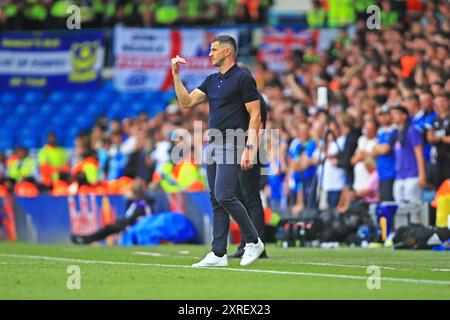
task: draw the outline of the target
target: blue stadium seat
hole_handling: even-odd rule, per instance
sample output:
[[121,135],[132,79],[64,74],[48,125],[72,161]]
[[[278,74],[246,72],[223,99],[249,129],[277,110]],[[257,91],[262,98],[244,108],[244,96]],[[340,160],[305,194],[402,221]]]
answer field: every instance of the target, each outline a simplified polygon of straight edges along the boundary
[[36,132],[32,129],[25,126],[25,127],[20,128],[18,131],[19,136],[23,137],[27,136],[31,136],[36,135]]
[[21,121],[21,119],[19,119],[16,117],[10,117],[3,123],[2,128],[7,129],[13,132],[16,132],[18,128],[22,126],[23,125]]
[[54,114],[56,111],[58,107],[57,104],[51,103],[46,103],[39,107],[40,115],[48,117]]
[[67,118],[67,117],[69,118],[76,114],[78,114],[80,111],[79,107],[75,104],[69,103],[64,103],[59,109],[58,114]]
[[166,91],[161,94],[160,92],[160,94],[166,102],[170,102],[171,100],[176,99],[176,95],[174,91]]
[[13,91],[5,91],[7,92],[2,92],[0,95],[0,102],[2,106],[7,105],[11,105],[15,104],[18,100],[18,95]]
[[70,102],[70,96],[71,96],[67,91],[55,90],[57,91],[53,91],[49,96],[47,100],[48,102],[53,103]]
[[161,94],[158,92],[146,92],[144,93],[143,93],[141,98],[142,98],[143,101],[153,101],[161,99]]
[[10,150],[14,148],[14,138],[11,136],[6,135],[1,138],[3,139],[0,139],[0,151],[5,151]]
[[157,113],[162,111],[167,107],[168,103],[159,101],[156,101],[151,103],[146,106],[146,110],[154,112],[156,111]]
[[33,132],[28,132],[19,135],[16,141],[16,145],[25,147],[29,149],[32,149],[40,147],[40,145],[39,145],[36,137],[35,132],[31,131]]
[[30,104],[30,103],[34,104],[42,102],[46,97],[45,93],[42,91],[36,91],[32,90],[34,91],[27,91],[23,94],[22,98],[22,102],[26,104]]
[[63,115],[56,115],[50,119],[50,126],[57,128],[63,128],[68,124],[70,124],[71,120],[71,118],[69,118]]
[[9,111],[9,110],[4,107],[5,106],[0,105],[0,120],[1,118],[3,122],[7,117],[10,112]]
[[75,144],[75,141],[76,135],[72,136],[70,135],[66,135],[63,142],[62,146],[66,148],[73,148]]
[[14,110],[14,116],[19,117],[27,117],[35,113],[36,112],[36,108],[34,105],[28,104],[19,104]]
[[111,80],[106,80],[108,81],[104,81],[102,85],[102,90],[114,90],[114,82]]
[[73,123],[76,126],[80,128],[90,128],[93,126],[95,119],[92,117],[88,115],[83,114],[79,114],[75,119]]
[[112,104],[107,108],[107,112],[111,113],[121,113],[121,112],[124,108],[125,110],[124,105],[122,102],[116,102]]
[[84,90],[83,90],[75,92],[72,96],[72,101],[78,104],[80,103],[84,103],[87,101],[91,100],[92,97],[95,96],[95,92]]
[[130,108],[134,113],[136,115],[143,111],[145,111],[145,103],[141,102],[134,102],[131,106],[131,108]]
[[39,114],[27,118],[25,121],[24,125],[28,128],[30,128],[37,131],[42,129],[42,126],[46,123],[46,119],[44,118]]
[[98,103],[109,104],[113,103],[118,101],[119,97],[119,94],[115,91],[101,91],[97,93],[94,98],[94,101]]
[[135,102],[142,101],[143,99],[143,98],[142,94],[138,93],[120,93],[119,99],[119,103],[120,102],[126,105],[128,104],[128,105]]
[[97,116],[105,112],[109,107],[109,106],[102,103],[94,102],[89,104],[84,108],[84,112],[89,115],[92,116]]

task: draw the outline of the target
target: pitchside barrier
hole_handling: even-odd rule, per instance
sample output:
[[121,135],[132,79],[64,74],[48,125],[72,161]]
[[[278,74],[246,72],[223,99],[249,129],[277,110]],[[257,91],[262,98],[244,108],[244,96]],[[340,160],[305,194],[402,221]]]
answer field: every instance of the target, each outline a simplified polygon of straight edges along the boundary
[[[116,219],[124,216],[126,209],[126,200],[123,196],[117,195],[104,196],[100,195],[90,195],[64,196],[58,197],[46,195],[31,198],[11,197],[0,197],[0,217],[2,221],[1,227],[3,235],[0,239],[17,240],[33,243],[70,243],[70,233],[89,234],[108,224],[114,223]],[[152,207],[153,213],[172,211],[184,214],[193,224],[197,232],[197,236],[191,241],[199,244],[211,242],[212,211],[208,192],[190,192],[167,194],[161,191],[150,193],[155,199],[155,203]],[[104,241],[108,244],[120,244],[120,236],[113,236]]]

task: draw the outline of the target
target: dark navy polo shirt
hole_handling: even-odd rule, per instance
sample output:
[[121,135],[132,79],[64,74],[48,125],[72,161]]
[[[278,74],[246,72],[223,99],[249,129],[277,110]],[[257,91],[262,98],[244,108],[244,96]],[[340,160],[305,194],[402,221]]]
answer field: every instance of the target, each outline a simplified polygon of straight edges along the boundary
[[207,95],[209,102],[209,122],[208,124],[210,129],[218,129],[224,134],[227,129],[239,129],[248,130],[250,117],[245,107],[245,103],[259,100],[260,96],[257,90],[255,81],[251,75],[240,68],[236,64],[223,75],[220,72],[209,75],[198,88]]

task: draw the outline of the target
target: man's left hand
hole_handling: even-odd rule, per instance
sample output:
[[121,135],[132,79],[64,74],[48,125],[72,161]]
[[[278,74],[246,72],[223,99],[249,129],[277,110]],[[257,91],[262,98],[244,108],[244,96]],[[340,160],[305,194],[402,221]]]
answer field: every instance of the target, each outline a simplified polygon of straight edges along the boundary
[[245,171],[251,169],[253,166],[253,162],[255,155],[254,151],[252,151],[247,148],[245,148],[241,158],[241,169]]

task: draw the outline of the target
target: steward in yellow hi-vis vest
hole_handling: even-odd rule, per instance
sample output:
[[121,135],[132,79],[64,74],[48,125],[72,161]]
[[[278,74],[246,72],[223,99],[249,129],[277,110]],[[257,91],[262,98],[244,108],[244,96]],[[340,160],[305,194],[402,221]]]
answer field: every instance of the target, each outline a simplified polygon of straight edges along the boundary
[[160,167],[158,171],[154,173],[152,181],[154,183],[158,183],[165,192],[172,193],[183,191],[189,191],[193,192],[206,190],[206,185],[204,176],[201,173],[198,167],[191,160],[184,160],[177,164],[169,162]]
[[86,153],[81,161],[72,168],[71,173],[73,177],[77,179],[81,179],[80,174],[84,176],[90,185],[94,185],[98,183],[99,171],[99,164],[97,160],[90,153]]
[[28,156],[28,152],[26,148],[19,147],[12,156],[8,159],[7,164],[7,174],[9,178],[17,182],[25,180],[34,179],[36,167],[36,162],[32,158]]
[[315,0],[313,3],[313,9],[307,13],[307,19],[308,27],[311,28],[320,28],[325,27],[327,15],[327,11],[322,7],[321,6],[321,1],[319,0]]
[[66,150],[62,148],[57,146],[56,139],[56,135],[53,133],[49,133],[47,137],[47,143],[44,147],[39,150],[38,156],[38,160],[39,168],[41,179],[41,183],[48,186],[51,185],[52,181],[60,179],[61,175],[68,174],[69,170],[68,163],[68,158]]
[[356,20],[356,14],[355,9],[353,4],[353,0],[328,0],[328,6],[329,10],[328,15],[328,23],[329,27],[333,28],[337,28],[347,26],[355,22]]

